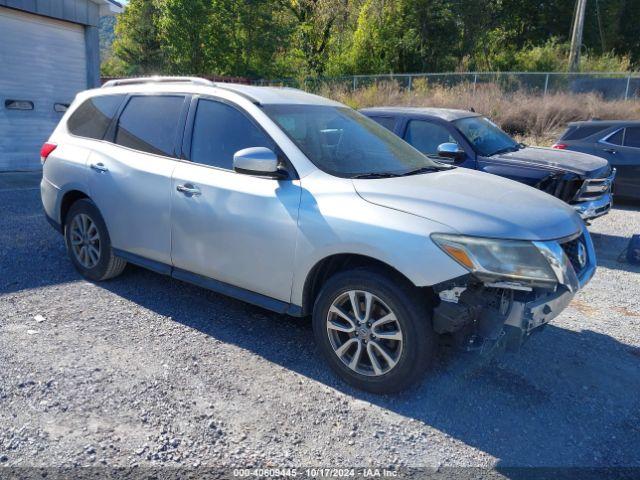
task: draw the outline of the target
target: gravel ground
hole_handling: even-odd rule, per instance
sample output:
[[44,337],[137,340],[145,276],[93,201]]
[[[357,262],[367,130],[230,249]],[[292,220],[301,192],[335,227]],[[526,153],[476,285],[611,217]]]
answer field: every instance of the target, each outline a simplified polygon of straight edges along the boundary
[[342,384],[322,362],[313,341],[310,322],[279,315],[131,266],[118,279],[98,285],[81,279],[67,259],[61,237],[44,221],[37,189],[17,189],[11,184],[0,191],[0,465],[54,467],[105,465],[115,467],[144,466],[425,466],[434,469],[451,466],[509,467],[516,466],[640,466],[640,268],[615,261],[632,233],[640,233],[639,207],[620,207],[591,226],[601,265],[594,279],[561,316],[527,343],[519,354],[504,354],[489,365],[461,374],[473,360],[443,348],[432,372],[421,385],[399,395],[384,397],[363,393]]

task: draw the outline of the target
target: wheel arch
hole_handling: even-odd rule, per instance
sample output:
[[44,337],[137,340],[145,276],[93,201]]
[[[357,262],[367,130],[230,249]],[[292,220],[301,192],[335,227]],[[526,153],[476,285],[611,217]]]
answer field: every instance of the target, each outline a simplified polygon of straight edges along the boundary
[[361,254],[351,253],[340,253],[327,256],[318,261],[309,271],[305,279],[302,294],[302,315],[307,315],[311,314],[317,296],[325,282],[333,275],[340,272],[353,269],[369,267],[374,270],[381,271],[390,276],[399,282],[403,282],[417,289],[425,289],[432,292],[431,287],[418,287],[411,279],[401,272],[387,263],[373,257]]
[[60,217],[60,225],[64,232],[64,228],[67,215],[72,205],[77,201],[81,199],[87,199],[91,200],[88,194],[82,190],[76,189],[70,189],[61,198],[59,211]]

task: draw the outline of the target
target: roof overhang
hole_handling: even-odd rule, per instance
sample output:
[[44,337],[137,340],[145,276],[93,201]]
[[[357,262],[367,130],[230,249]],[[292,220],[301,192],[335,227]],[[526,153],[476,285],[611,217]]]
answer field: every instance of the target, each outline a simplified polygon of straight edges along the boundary
[[116,14],[122,13],[124,8],[122,4],[118,1],[114,0],[91,0],[99,5],[100,9],[100,16],[112,16]]

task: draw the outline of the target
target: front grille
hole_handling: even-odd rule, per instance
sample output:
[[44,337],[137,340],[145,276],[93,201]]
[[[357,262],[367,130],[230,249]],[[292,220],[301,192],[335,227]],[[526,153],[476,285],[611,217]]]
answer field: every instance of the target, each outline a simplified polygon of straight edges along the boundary
[[[580,235],[580,236],[570,241],[560,244],[572,265],[578,277],[586,267],[588,262],[587,253],[587,249],[584,240],[584,235]],[[579,259],[580,255],[581,247],[584,255],[584,265],[582,265]]]
[[575,202],[583,202],[596,200],[611,192],[613,181],[615,177],[615,169],[608,178],[586,179],[576,195]]
[[567,179],[562,177],[562,175],[553,175],[546,178],[536,185],[537,188],[562,200],[568,203],[579,203],[597,200],[605,195],[610,193],[612,189],[612,184],[615,177],[615,170],[613,170],[610,176],[606,178],[589,179],[571,178]]
[[597,200],[610,191],[611,187],[610,183],[608,183],[607,179],[589,179],[584,181],[584,183],[578,194],[576,201],[580,202],[587,201]]
[[552,176],[548,177],[538,184],[537,188],[566,202],[570,202],[575,198],[583,184],[582,180],[577,178],[571,179],[564,179],[559,175],[557,176]]

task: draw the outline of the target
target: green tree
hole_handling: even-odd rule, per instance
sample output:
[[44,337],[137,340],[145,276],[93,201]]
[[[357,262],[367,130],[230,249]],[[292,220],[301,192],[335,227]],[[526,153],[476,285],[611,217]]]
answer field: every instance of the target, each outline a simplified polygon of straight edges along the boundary
[[328,60],[329,52],[328,48],[334,31],[334,26],[342,16],[348,13],[349,0],[276,0],[280,6],[290,13],[294,21],[291,37],[291,48],[288,53],[290,58],[296,63],[301,64],[306,73],[313,75],[323,75]]
[[162,50],[165,54],[169,71],[176,74],[200,75],[212,73],[226,73],[226,58],[231,26],[231,13],[229,7],[231,0],[166,0],[163,4],[160,26],[162,45]]
[[228,70],[230,74],[250,77],[269,76],[279,76],[285,74],[290,74],[293,70],[286,65],[286,52],[293,29],[293,25],[282,6],[271,0],[246,0],[231,2],[230,18],[233,28],[228,44]]
[[350,57],[353,71],[360,73],[390,73],[434,71],[454,68],[457,62],[459,38],[460,35],[449,0],[367,0],[362,6],[359,15]]
[[118,64],[118,69],[122,69],[124,74],[136,74],[134,75],[157,73],[163,71],[164,63],[159,34],[158,23],[160,16],[160,10],[161,0],[130,0],[124,12],[118,16],[115,31],[115,39],[113,45],[113,51],[117,59],[111,62]]
[[[613,12],[613,16],[612,20],[616,23],[617,34],[611,40],[614,52],[619,55],[629,56],[636,69],[640,69],[640,35],[638,30],[640,23],[640,3],[636,0],[618,0],[619,10]],[[609,28],[607,18],[602,21],[604,32]],[[611,44],[607,43],[604,50],[611,48]]]
[[164,0],[159,24],[161,33],[162,49],[166,59],[168,71],[178,74],[252,76],[269,75],[278,73],[275,58],[281,45],[286,43],[288,32],[286,23],[281,18],[280,6],[267,0]]
[[[163,73],[268,77],[294,76],[300,78],[329,75],[452,71],[457,70],[515,70],[564,69],[566,43],[569,38],[574,6],[574,0],[412,0],[131,0],[117,22],[114,55],[104,52],[104,71],[131,74]],[[640,67],[640,36],[636,33],[640,20],[640,0],[589,0],[586,18],[583,50],[584,68],[624,68],[629,65]]]

